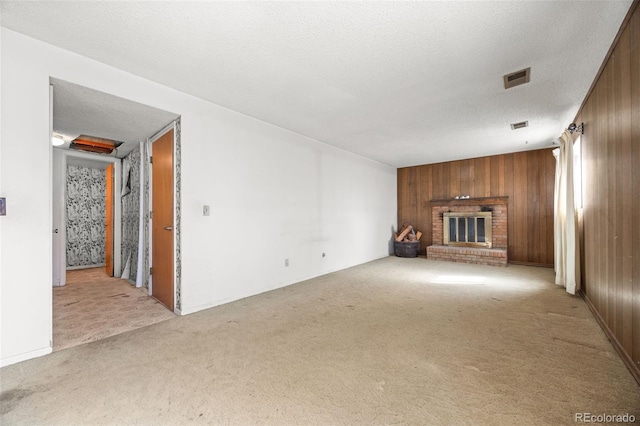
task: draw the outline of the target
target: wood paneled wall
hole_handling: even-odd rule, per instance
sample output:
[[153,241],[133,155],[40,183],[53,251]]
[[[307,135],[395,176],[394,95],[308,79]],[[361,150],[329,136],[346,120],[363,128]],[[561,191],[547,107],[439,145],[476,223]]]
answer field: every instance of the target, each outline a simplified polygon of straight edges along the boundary
[[418,230],[423,231],[422,250],[432,243],[432,232],[430,200],[451,199],[460,195],[468,195],[472,197],[509,197],[508,208],[508,253],[509,261],[548,266],[552,266],[554,260],[553,223],[555,160],[550,149],[543,149],[488,157],[411,167],[398,169],[398,219],[400,224],[405,221],[409,222]]
[[587,300],[632,372],[640,383],[640,9],[635,2],[635,8],[615,47],[578,116],[577,122],[584,122],[585,130],[582,140],[583,197],[582,244],[584,249],[583,288]]

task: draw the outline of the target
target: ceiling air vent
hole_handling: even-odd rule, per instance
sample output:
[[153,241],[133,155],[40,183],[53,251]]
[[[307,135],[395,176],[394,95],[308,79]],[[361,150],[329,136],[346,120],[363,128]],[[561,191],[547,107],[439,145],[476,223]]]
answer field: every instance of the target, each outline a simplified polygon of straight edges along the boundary
[[530,68],[525,69],[503,76],[505,89],[507,89],[523,84],[530,82]]
[[85,135],[81,135],[70,143],[70,148],[73,149],[103,154],[111,154],[116,148],[120,146],[123,142],[114,141],[112,140],[94,137]]
[[528,127],[528,121],[522,121],[524,122],[512,123],[511,125],[511,129],[514,130],[520,129],[523,128]]

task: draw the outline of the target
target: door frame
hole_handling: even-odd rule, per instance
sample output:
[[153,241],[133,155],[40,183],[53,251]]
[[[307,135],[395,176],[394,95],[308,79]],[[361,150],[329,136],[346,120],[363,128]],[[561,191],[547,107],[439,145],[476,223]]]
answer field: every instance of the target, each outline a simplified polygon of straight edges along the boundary
[[119,277],[121,273],[121,205],[120,201],[121,187],[121,159],[114,157],[107,157],[97,154],[53,148],[53,186],[52,190],[53,206],[53,228],[59,230],[59,236],[58,244],[53,243],[53,256],[54,264],[54,273],[59,270],[60,276],[56,285],[56,276],[52,278],[53,286],[64,286],[66,282],[67,259],[66,252],[66,226],[67,222],[66,207],[67,167],[69,158],[114,165],[113,218],[113,250],[114,277]]
[[[149,206],[148,213],[151,213],[153,205],[153,176],[151,164],[151,159],[153,155],[153,143],[169,131],[173,130],[173,183],[172,187],[173,203],[174,208],[172,213],[174,230],[173,235],[173,264],[174,264],[172,281],[173,285],[174,313],[180,315],[177,302],[177,284],[178,252],[177,247],[178,219],[176,213],[178,203],[176,190],[178,174],[176,169],[177,163],[177,121],[175,120],[147,139],[147,154],[146,162],[149,172],[149,191],[148,200]],[[148,232],[149,238],[148,244],[149,260],[149,267],[153,268],[153,231],[153,215],[149,214]],[[149,295],[152,295],[153,281],[153,275],[149,274],[148,289]]]
[[106,210],[105,215],[106,222],[105,227],[107,231],[105,237],[105,271],[108,277],[115,277],[114,260],[114,238],[115,234],[114,229],[114,222],[115,198],[114,194],[115,178],[115,164],[109,163],[105,169],[105,194],[106,198],[105,203]]

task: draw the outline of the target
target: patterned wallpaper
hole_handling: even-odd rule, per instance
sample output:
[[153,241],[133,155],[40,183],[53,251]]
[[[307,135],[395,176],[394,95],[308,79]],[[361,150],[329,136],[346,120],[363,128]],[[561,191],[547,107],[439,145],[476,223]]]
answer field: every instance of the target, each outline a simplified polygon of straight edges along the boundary
[[[143,179],[144,221],[143,225],[144,243],[142,286],[148,287],[149,277],[149,208],[149,168],[148,151],[144,143],[142,150],[136,148],[123,160],[128,162],[130,167],[129,184],[130,192],[122,197],[122,249],[121,253],[123,268],[130,255],[130,273],[127,278],[135,282],[137,277],[139,239],[140,175],[140,167],[143,167]],[[144,161],[140,162],[142,157]]]
[[67,166],[66,205],[67,218],[66,231],[67,240],[66,245],[68,267],[99,265],[105,263],[105,224],[106,220],[105,213],[106,206],[105,191],[106,176],[104,170],[75,166]]
[[175,182],[176,186],[175,191],[176,195],[175,214],[175,238],[176,268],[175,291],[176,296],[175,305],[178,310],[181,310],[181,236],[181,121],[179,117],[175,123],[175,151],[176,151],[174,168],[175,172]]
[[[127,278],[135,282],[137,274],[137,269],[139,230],[139,213],[140,191],[140,150],[135,148],[124,160],[130,162],[129,182],[131,191],[121,197],[122,208],[121,212],[122,216],[122,241],[121,255],[122,257],[122,267],[125,267],[127,260],[130,260],[130,272]],[[124,183],[128,176],[123,176]]]
[[148,288],[150,267],[150,258],[149,256],[150,252],[149,248],[150,244],[150,208],[151,210],[150,201],[150,164],[148,144],[146,141],[143,145],[144,170],[143,174],[144,182],[144,204],[145,202],[144,211],[144,250],[145,250],[143,259],[144,265],[143,286]]

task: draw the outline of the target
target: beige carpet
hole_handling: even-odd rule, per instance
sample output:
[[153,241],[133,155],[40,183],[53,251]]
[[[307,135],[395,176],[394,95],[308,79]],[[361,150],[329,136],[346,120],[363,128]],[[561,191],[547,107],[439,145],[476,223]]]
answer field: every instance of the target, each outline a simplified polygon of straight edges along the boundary
[[135,287],[124,280],[108,277],[103,268],[89,268],[91,269],[72,270],[67,272],[67,285],[53,288],[53,350],[56,351],[129,331],[177,317],[144,291]]
[[93,425],[266,424],[283,425],[306,424],[512,425],[573,424],[575,412],[640,415],[640,390],[580,298],[570,296],[553,284],[552,270],[519,266],[500,268],[391,257],[212,309],[129,332],[1,369],[2,389],[1,424]]

